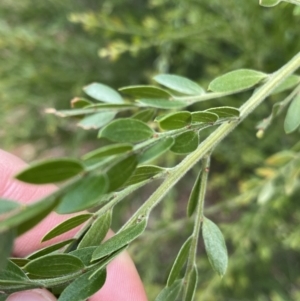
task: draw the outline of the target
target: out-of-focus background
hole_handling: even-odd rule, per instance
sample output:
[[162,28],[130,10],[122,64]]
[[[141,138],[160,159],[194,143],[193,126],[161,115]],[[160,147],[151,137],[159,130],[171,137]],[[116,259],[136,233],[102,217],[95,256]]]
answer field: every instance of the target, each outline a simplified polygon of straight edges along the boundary
[[[235,69],[250,68],[270,73],[275,71],[300,50],[299,17],[292,4],[281,4],[271,9],[259,7],[258,1],[240,0],[215,0],[205,1],[183,0],[118,0],[114,1],[76,0],[24,0],[20,1],[0,0],[0,147],[16,154],[29,162],[42,158],[61,156],[79,156],[87,151],[99,146],[96,131],[86,131],[76,126],[76,121],[57,118],[44,112],[46,108],[68,109],[71,98],[83,95],[82,87],[95,81],[117,88],[134,84],[150,84],[153,76],[159,73],[172,73],[190,78],[207,88],[208,83],[217,76]],[[283,117],[278,117],[261,140],[256,137],[256,124],[270,114],[273,104],[285,98],[287,91],[271,97],[215,150],[211,168],[206,214],[220,226],[225,236],[230,256],[228,273],[222,280],[211,270],[202,245],[199,246],[199,286],[196,300],[217,301],[288,301],[300,300],[300,246],[299,157],[299,132],[285,136],[283,129]],[[130,248],[151,301],[165,283],[168,272],[181,244],[191,231],[191,223],[185,219],[185,206],[197,172],[197,167],[181,181],[177,187],[153,213],[148,232]],[[150,193],[154,185],[129,198],[114,210],[114,229],[118,228]],[[210,106],[227,105],[239,107],[251,94],[247,93],[195,105],[192,109],[204,109]],[[169,154],[157,164],[175,164],[181,157]]]

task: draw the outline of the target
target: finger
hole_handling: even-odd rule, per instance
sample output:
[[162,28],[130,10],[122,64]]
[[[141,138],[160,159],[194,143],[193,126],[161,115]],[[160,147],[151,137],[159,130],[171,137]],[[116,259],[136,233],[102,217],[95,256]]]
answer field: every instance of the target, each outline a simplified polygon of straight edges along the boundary
[[146,294],[143,285],[135,267],[135,266],[127,252],[123,252],[115,258],[107,267],[107,278],[104,286],[94,295],[88,301],[147,301]]
[[33,289],[35,290],[30,290],[21,292],[17,292],[10,295],[6,300],[7,301],[55,301],[57,300],[54,295],[53,295],[48,291],[44,289]]
[[[92,301],[146,301],[147,299],[143,286],[134,264],[129,256],[127,252],[123,252],[108,265],[107,270],[107,278],[105,284],[102,289],[89,299]],[[0,196],[6,198],[22,202],[27,203],[37,200],[53,192],[57,188],[53,185],[32,185],[20,182],[12,177],[27,165],[18,158],[6,152],[0,150]],[[39,243],[44,234],[56,225],[69,217],[52,213],[35,227],[18,238],[15,245],[15,251],[18,256],[25,256],[34,251],[54,242],[56,240],[61,240],[73,237],[77,230],[77,228],[48,242],[44,243]],[[112,236],[114,232],[110,231],[108,237]]]
[[[14,175],[27,166],[23,161],[15,156],[0,149],[0,197],[21,202],[27,204],[38,200],[48,195],[57,189],[55,185],[33,185],[24,183],[14,179]],[[73,215],[59,215],[52,211],[46,218],[33,228],[16,239],[14,249],[14,255],[24,257],[36,250],[40,249],[47,246],[67,239],[74,236],[80,227],[73,229],[67,233],[61,235],[41,244],[41,240],[46,233],[55,226]]]

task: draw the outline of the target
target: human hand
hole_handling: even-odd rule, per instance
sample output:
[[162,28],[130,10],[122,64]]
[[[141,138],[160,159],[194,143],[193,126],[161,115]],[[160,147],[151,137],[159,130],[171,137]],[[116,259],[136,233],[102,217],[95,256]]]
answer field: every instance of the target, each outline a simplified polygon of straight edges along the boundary
[[[127,252],[121,252],[107,267],[107,278],[105,284],[96,294],[89,298],[90,301],[148,301],[141,281],[133,262]],[[32,185],[20,182],[12,177],[27,166],[21,159],[0,149],[0,197],[17,201],[25,204],[33,202],[53,192],[57,188],[53,185]],[[54,212],[45,217],[45,219],[32,229],[16,239],[13,254],[19,257],[23,257],[39,249],[51,244],[73,237],[76,232],[79,228],[74,229],[65,234],[44,243],[40,242],[43,236],[56,225],[67,219],[71,215],[59,215]],[[31,290],[14,293],[8,297],[7,301],[55,301],[56,297],[46,290],[42,289]],[[112,232],[107,235],[111,236]]]

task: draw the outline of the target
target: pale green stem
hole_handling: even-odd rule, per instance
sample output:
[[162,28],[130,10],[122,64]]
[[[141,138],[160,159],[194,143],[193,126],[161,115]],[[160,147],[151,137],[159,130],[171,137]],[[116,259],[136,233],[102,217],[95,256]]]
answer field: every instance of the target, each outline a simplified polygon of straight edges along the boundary
[[136,221],[140,215],[148,215],[153,208],[157,205],[168,192],[186,173],[190,169],[211,150],[216,146],[234,129],[258,106],[262,103],[279,84],[291,74],[295,72],[300,66],[300,53],[299,53],[294,57],[285,65],[272,75],[266,83],[254,92],[252,96],[248,100],[240,109],[240,119],[237,121],[225,123],[220,126],[208,137],[204,140],[194,152],[189,155],[178,165],[169,174],[161,185],[136,212],[133,216],[123,227],[127,227]]
[[[139,183],[132,185],[118,192],[112,193],[105,195],[101,198],[101,201],[109,201],[109,202],[93,214],[93,217],[88,220],[85,224],[76,234],[73,238],[78,239],[82,237],[92,224],[96,218],[104,214],[111,209],[126,197],[135,191],[147,184],[157,179],[163,178],[170,169],[166,170],[168,171],[164,171],[156,175],[151,178]],[[77,243],[77,241],[76,241],[72,244],[71,244],[65,248],[64,252],[65,252],[72,248],[73,244]]]
[[[203,219],[204,215],[204,203],[205,199],[207,182],[209,170],[210,160],[210,154],[203,158],[202,165],[202,172],[200,186],[199,198],[198,203],[196,208],[196,212],[194,220],[194,225],[191,244],[185,277],[185,282],[187,283],[190,276],[193,271],[194,266],[196,263],[198,240]],[[186,293],[186,285],[184,288],[184,297]]]
[[200,95],[188,96],[172,96],[172,99],[178,101],[183,101],[189,104],[190,105],[198,102],[207,101],[207,100],[219,98],[234,94],[236,94],[245,91],[244,88],[243,90],[239,90],[234,92],[226,92],[228,93],[221,92],[217,92],[205,93]]

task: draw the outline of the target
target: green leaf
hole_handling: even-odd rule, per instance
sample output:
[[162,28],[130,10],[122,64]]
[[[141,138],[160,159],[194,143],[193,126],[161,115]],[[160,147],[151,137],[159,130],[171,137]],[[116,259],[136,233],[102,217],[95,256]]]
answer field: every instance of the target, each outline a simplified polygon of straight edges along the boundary
[[131,86],[120,88],[119,91],[136,98],[168,98],[172,96],[169,92],[163,89],[159,88],[155,86],[139,85],[135,86]]
[[162,109],[176,109],[186,107],[188,104],[182,101],[177,101],[165,99],[141,99],[137,101],[146,106]]
[[287,112],[284,122],[284,129],[287,134],[291,133],[297,129],[299,127],[300,123],[300,95],[298,94],[293,100],[290,105]]
[[87,106],[93,105],[94,104],[90,101],[86,99],[82,98],[81,98],[76,97],[71,100],[71,107],[76,109],[79,108],[77,109],[83,108]]
[[91,115],[88,116],[82,119],[77,125],[82,128],[87,130],[88,129],[98,129],[109,123],[109,122],[113,120],[116,114],[116,112],[106,111],[105,111]]
[[198,112],[193,112],[191,113],[192,117],[192,123],[196,123],[200,122],[207,123],[213,123],[217,121],[219,117],[218,116],[217,114],[211,112],[205,111],[200,111]]
[[167,286],[170,287],[178,278],[182,269],[188,258],[191,244],[192,240],[192,237],[189,237],[182,246],[174,262],[167,281]]
[[51,255],[47,255],[30,261],[24,268],[30,274],[45,278],[52,278],[74,273],[84,269],[84,265],[82,261],[78,258],[72,255],[66,254],[55,254]]
[[185,132],[175,137],[175,142],[171,148],[171,151],[178,154],[185,154],[189,153],[193,151],[198,147],[199,141],[198,134],[192,130]]
[[131,117],[131,118],[139,120],[146,123],[150,121],[152,121],[153,118],[155,114],[155,110],[153,109],[145,109],[147,110],[143,110],[138,112]]
[[182,280],[177,280],[170,286],[165,287],[159,294],[156,298],[155,301],[175,301],[178,296],[182,288]]
[[268,7],[272,7],[277,5],[282,1],[280,0],[260,0],[259,3],[261,6]]
[[75,183],[71,186],[69,191],[61,197],[60,203],[56,211],[60,214],[65,214],[77,212],[93,207],[98,201],[103,194],[107,192],[108,184],[107,178],[103,175],[90,175],[85,177],[81,179],[79,183]]
[[76,241],[76,239],[69,239],[64,241],[63,241],[49,246],[39,250],[35,252],[30,254],[27,258],[31,260],[31,259],[35,259],[46,255],[56,251],[69,244]]
[[160,84],[173,90],[183,94],[192,95],[196,95],[203,94],[204,92],[203,88],[196,83],[184,77],[178,76],[179,75],[165,74],[156,75],[153,79]]
[[47,199],[28,205],[19,206],[19,210],[15,210],[13,215],[11,215],[5,219],[0,221],[0,232],[9,229],[16,228],[17,235],[20,235],[29,230],[47,216],[57,205],[59,200],[55,199]]
[[194,264],[193,270],[190,276],[186,285],[187,285],[185,299],[184,297],[184,301],[193,301],[194,299],[195,293],[197,288],[198,276],[197,266],[195,265]]
[[109,124],[102,129],[99,133],[99,137],[103,137],[108,139],[112,141],[119,142],[124,143],[122,142],[134,143],[142,141],[147,139],[151,137],[154,133],[152,129],[146,124],[138,120],[134,119],[127,118],[123,118],[114,121]]
[[259,193],[257,199],[258,204],[264,204],[270,200],[275,193],[276,191],[276,187],[273,182],[274,181],[268,181],[262,188]]
[[22,267],[26,265],[30,260],[25,258],[20,258],[10,257],[10,260],[15,264],[20,267]]
[[151,165],[143,165],[145,166],[140,166],[136,169],[134,173],[125,184],[126,186],[133,185],[140,182],[147,180],[164,171],[166,169],[157,166]]
[[233,107],[231,107],[223,106],[225,107],[221,107],[211,108],[207,110],[206,111],[206,112],[210,112],[215,114],[218,115],[219,118],[226,118],[239,117],[240,113],[239,110]]
[[159,119],[159,123],[160,127],[164,130],[170,130],[179,129],[184,127],[190,124],[192,120],[191,113],[187,111],[180,111],[182,112],[177,112],[168,114]]
[[[94,252],[97,247],[95,246],[88,246],[90,247],[86,247],[72,251],[69,254],[77,257],[83,262],[85,266],[87,266],[91,265],[92,257],[93,252]],[[99,246],[99,243],[98,244]]]
[[122,186],[130,177],[134,172],[136,168],[138,163],[136,155],[132,155],[127,158],[123,159],[122,161],[118,162],[108,170],[107,175],[107,176],[109,180],[109,190],[107,191],[114,191],[118,188]]
[[0,200],[0,215],[3,214],[5,214],[14,210],[19,209],[20,205],[20,204],[16,202],[11,200],[1,199]]
[[273,166],[279,167],[284,165],[291,161],[291,160],[295,158],[296,155],[294,151],[288,150],[284,150],[274,154],[266,159],[265,162],[267,164]]
[[50,114],[54,114],[59,117],[65,118],[66,117],[70,117],[83,116],[88,114],[92,114],[101,112],[105,110],[110,111],[115,110],[113,111],[117,111],[127,109],[135,108],[137,106],[134,104],[123,103],[121,104],[108,104],[102,103],[100,104],[96,104],[90,105],[80,109],[62,110],[56,110],[52,108],[46,110],[46,113]]
[[116,91],[113,89],[105,85],[98,83],[93,83],[83,88],[83,90],[86,94],[91,97],[99,101],[102,101],[108,103],[123,103],[124,101],[120,94]]
[[78,161],[73,159],[63,158],[53,159],[48,160],[38,163],[33,164],[27,168],[23,170],[15,176],[19,180],[29,183],[38,184],[43,184],[63,181],[68,179],[78,174],[84,170],[83,165]]
[[202,172],[200,169],[200,171],[195,182],[190,195],[187,207],[187,216],[190,217],[191,217],[195,210],[199,201],[200,190],[201,182],[201,176]]
[[0,301],[6,301],[8,297],[9,296],[1,292],[0,293]]
[[118,143],[116,144],[108,145],[95,150],[88,153],[83,156],[82,159],[85,160],[101,158],[114,155],[123,153],[131,151],[133,148],[131,144],[125,143]]
[[11,229],[6,231],[0,232],[0,271],[6,266],[7,262],[7,258],[9,257],[12,250],[15,236],[15,230],[13,229]]
[[252,87],[256,85],[266,78],[267,74],[253,70],[247,69],[239,69],[241,70],[236,70],[225,74],[213,80],[209,85],[208,89],[214,92],[234,92],[244,90]]
[[226,245],[223,237],[222,233],[218,227],[218,226],[208,219],[204,217],[203,226],[203,230],[202,230],[205,248],[209,259],[210,263],[215,271],[222,277],[224,276],[227,268],[228,262],[228,257]]
[[94,215],[92,214],[81,214],[83,215],[79,215],[69,218],[71,219],[66,220],[55,227],[51,230],[42,238],[42,242],[49,240],[53,238],[69,231],[72,229],[73,229],[80,225],[89,219]]
[[288,77],[278,86],[275,89],[272,93],[272,94],[276,94],[292,88],[298,84],[299,84],[300,80],[300,76],[293,74]]
[[58,299],[58,301],[83,301],[85,300],[94,294],[104,285],[106,278],[106,270],[104,269],[95,274],[90,280],[90,276],[95,272],[93,270],[86,273],[82,275],[78,278],[73,281],[62,293]]
[[139,163],[144,163],[153,160],[158,157],[160,156],[171,148],[174,143],[174,138],[170,137],[166,137],[150,147],[140,154],[138,158]]
[[104,243],[97,247],[93,254],[92,259],[93,261],[98,260],[116,251],[124,246],[129,244],[132,241],[143,233],[146,227],[147,223],[147,218],[145,218],[137,224],[134,225],[129,227],[114,235],[113,237],[106,241]]
[[9,281],[7,280],[20,281],[27,281],[29,280],[25,273],[22,270],[22,269],[12,262],[13,261],[7,260],[7,262],[4,268],[0,270],[0,280],[4,280]]
[[112,213],[113,212],[109,211],[104,214],[98,217],[93,223],[82,239],[78,246],[78,250],[79,249],[91,246],[97,246],[102,242],[106,235],[111,225]]

